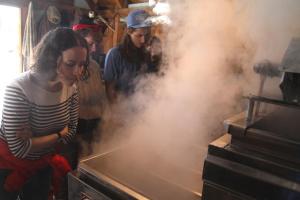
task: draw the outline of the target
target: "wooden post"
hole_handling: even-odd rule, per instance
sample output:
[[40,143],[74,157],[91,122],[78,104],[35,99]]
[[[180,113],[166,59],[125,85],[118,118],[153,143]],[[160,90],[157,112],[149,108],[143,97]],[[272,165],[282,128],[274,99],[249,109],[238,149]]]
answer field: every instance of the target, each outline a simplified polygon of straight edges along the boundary
[[116,46],[118,43],[119,32],[120,24],[120,16],[117,14],[114,18],[114,22],[115,32],[113,34],[113,46]]

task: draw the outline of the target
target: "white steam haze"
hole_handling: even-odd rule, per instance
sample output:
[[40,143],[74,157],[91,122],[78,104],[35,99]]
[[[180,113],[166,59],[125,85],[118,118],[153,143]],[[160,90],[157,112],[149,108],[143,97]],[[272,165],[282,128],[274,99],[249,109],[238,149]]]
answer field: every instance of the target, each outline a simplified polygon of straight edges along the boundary
[[[117,163],[111,165],[122,165],[123,160],[129,159],[149,166],[149,170],[154,170],[166,165],[171,168],[157,170],[166,176],[171,173],[171,179],[183,184],[194,191],[201,192],[201,175],[203,162],[208,144],[219,136],[223,134],[222,123],[228,117],[242,111],[244,108],[241,96],[257,92],[259,76],[253,72],[253,64],[264,59],[268,59],[275,62],[280,62],[291,38],[300,36],[300,1],[295,0],[169,0],[171,7],[170,19],[172,20],[172,26],[167,28],[166,38],[164,42],[164,51],[168,59],[168,66],[163,66],[164,76],[160,77],[149,76],[141,81],[136,94],[131,98],[123,101],[121,107],[112,115],[122,119],[123,126],[114,133],[110,132],[105,134],[115,134],[111,139],[122,138],[127,150],[120,157]],[[195,170],[197,176],[185,177],[181,174],[173,171],[173,165]],[[278,92],[279,78],[270,82],[269,88]],[[131,171],[124,169],[124,173]],[[113,141],[114,145],[120,142]]]

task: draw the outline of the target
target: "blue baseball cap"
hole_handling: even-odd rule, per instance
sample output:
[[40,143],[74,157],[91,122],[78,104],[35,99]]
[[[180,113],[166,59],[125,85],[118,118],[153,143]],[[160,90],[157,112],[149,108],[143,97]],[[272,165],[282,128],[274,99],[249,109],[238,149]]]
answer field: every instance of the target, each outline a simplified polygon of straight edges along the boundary
[[134,10],[128,14],[127,21],[127,28],[139,28],[150,27],[151,25],[150,21],[146,19],[150,16],[149,15],[145,10]]

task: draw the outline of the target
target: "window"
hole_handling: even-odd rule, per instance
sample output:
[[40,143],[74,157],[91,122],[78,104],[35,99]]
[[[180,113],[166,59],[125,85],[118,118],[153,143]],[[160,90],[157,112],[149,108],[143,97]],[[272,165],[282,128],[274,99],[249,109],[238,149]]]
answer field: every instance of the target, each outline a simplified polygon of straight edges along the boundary
[[5,88],[6,84],[17,75],[21,72],[21,12],[20,8],[9,6],[0,5],[0,64],[0,110],[2,114],[3,95]]

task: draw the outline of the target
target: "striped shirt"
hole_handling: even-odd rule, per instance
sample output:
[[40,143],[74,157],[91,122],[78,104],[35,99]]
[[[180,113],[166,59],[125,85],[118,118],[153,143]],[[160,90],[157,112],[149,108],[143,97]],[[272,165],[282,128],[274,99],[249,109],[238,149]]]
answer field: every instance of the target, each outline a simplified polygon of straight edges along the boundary
[[68,136],[63,139],[63,142],[66,143],[70,141],[76,132],[78,117],[78,113],[79,107],[77,90],[75,86],[69,87],[64,86],[59,92],[51,92],[44,89],[34,83],[30,78],[30,72],[25,72],[6,87],[4,97],[0,136],[0,138],[6,141],[11,152],[18,158],[37,159],[53,150],[53,148],[48,148],[38,151],[29,153],[32,143],[31,139],[22,139],[16,136],[16,131],[21,130],[25,125],[30,127],[34,137],[45,136],[60,131],[66,126],[68,126],[69,130]]

